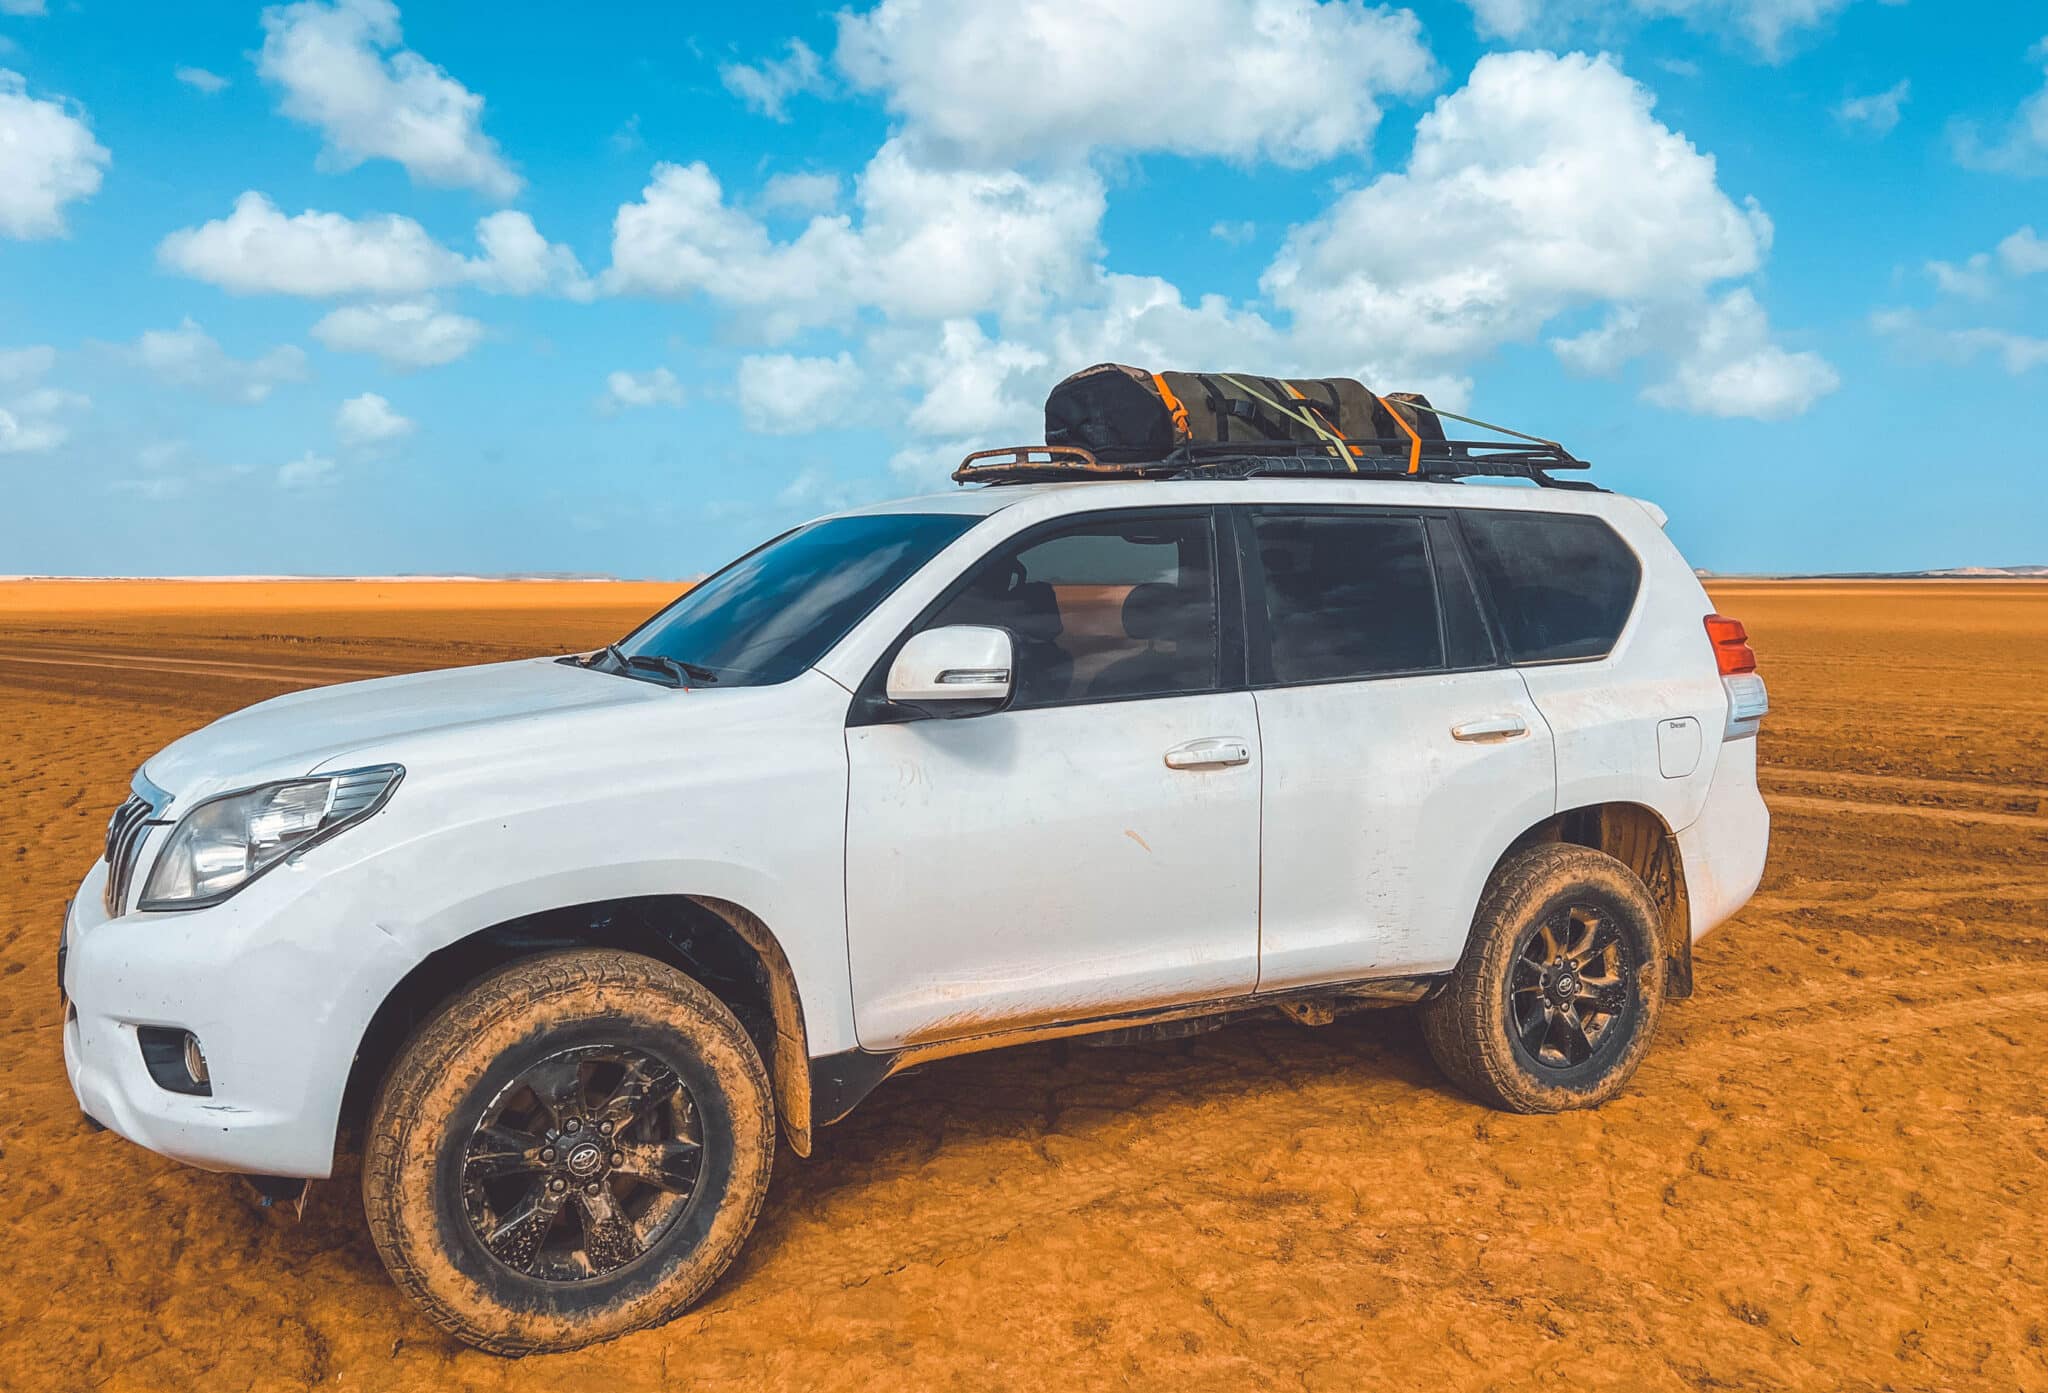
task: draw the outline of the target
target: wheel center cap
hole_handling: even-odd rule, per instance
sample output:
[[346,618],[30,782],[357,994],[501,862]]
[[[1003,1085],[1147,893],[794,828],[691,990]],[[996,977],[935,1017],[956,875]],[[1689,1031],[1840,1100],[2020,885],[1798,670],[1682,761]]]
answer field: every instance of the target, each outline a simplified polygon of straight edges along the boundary
[[1553,984],[1553,994],[1560,1003],[1569,1002],[1576,996],[1579,985],[1575,976],[1571,971],[1567,970],[1558,975]]
[[602,1150],[594,1144],[586,1142],[573,1148],[566,1157],[567,1168],[576,1176],[589,1176],[596,1172],[602,1164]]

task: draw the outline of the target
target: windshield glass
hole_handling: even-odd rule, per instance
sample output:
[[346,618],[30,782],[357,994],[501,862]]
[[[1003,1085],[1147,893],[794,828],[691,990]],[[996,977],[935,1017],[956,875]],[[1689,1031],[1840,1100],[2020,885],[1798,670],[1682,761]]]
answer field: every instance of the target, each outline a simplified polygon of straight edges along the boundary
[[624,657],[669,660],[705,671],[719,687],[768,685],[788,680],[816,662],[865,615],[942,548],[981,519],[967,514],[876,514],[823,520],[788,532],[704,580],[617,646]]

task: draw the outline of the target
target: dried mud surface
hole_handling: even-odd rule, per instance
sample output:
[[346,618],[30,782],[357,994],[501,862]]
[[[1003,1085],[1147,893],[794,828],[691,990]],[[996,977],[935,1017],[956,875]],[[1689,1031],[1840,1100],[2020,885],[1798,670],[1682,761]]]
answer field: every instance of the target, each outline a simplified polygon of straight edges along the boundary
[[1777,832],[1764,890],[1743,915],[1699,946],[1699,995],[1675,1006],[1631,1091],[1598,1113],[1524,1119],[1481,1110],[1439,1082],[1405,1013],[1372,1013],[1322,1029],[1259,1023],[1157,1046],[1023,1050],[947,1062],[886,1085],[803,1162],[783,1151],[756,1236],[703,1306],[669,1326],[571,1355],[505,1361],[452,1346],[406,1305],[376,1262],[350,1178],[316,1187],[302,1224],[260,1210],[240,1183],[168,1163],[81,1123],[62,1074],[52,960],[59,914],[136,762],[180,732],[248,701],[318,681],[593,645],[660,603],[661,587],[0,584],[0,1192],[10,1271],[0,1286],[0,1390],[448,1389],[757,1387],[1588,1388],[2048,1388],[2048,585],[1721,585],[1716,603],[1751,624],[1777,704],[1762,746]]

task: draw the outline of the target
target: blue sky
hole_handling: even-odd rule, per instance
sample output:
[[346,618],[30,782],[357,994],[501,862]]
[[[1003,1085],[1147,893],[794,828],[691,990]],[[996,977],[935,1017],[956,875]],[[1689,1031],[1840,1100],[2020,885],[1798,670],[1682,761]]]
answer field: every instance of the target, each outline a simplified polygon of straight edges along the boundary
[[580,571],[677,578],[705,570],[777,528],[845,503],[930,489],[965,449],[1037,437],[1045,388],[1088,362],[1356,376],[1565,439],[1607,484],[1660,501],[1695,564],[1735,572],[2048,563],[2048,8],[1874,0],[1489,0],[1375,7],[1344,0],[859,0],[845,10],[624,4],[561,8],[315,0],[276,6],[0,1],[0,572],[157,574]]

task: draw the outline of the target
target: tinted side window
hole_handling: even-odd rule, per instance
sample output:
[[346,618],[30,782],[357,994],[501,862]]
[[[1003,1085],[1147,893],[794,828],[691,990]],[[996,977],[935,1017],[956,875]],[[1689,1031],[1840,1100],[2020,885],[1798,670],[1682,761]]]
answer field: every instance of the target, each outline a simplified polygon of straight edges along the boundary
[[1263,512],[1253,515],[1253,530],[1264,583],[1269,653],[1264,655],[1262,680],[1284,683],[1316,682],[1442,668],[1445,658],[1433,576],[1421,519],[1360,513],[1355,515]]
[[1524,663],[1598,657],[1610,652],[1634,605],[1641,569],[1633,553],[1608,526],[1594,518],[1550,514],[1473,511],[1459,515],[1469,550],[1493,605],[1511,662]]
[[926,625],[991,624],[1010,629],[1015,642],[1015,709],[1082,701],[1204,692],[1217,688],[1218,623],[1211,525],[1206,515],[1079,522],[999,550],[972,571],[965,587]]
[[1449,667],[1459,669],[1492,666],[1496,660],[1495,649],[1471,577],[1459,551],[1453,525],[1446,517],[1431,517],[1427,525],[1444,620],[1444,627]]

